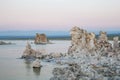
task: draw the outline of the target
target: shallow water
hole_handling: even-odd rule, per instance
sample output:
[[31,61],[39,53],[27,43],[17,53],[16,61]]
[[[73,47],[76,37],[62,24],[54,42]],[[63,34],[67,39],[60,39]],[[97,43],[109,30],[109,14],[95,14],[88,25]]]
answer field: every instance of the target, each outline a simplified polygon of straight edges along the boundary
[[[49,80],[52,75],[52,69],[57,66],[60,66],[58,65],[53,64],[55,63],[51,63],[43,62],[42,60],[41,64],[44,66],[39,70],[34,70],[31,65],[32,61],[30,61],[22,59],[17,59],[20,58],[25,48],[27,41],[28,40],[4,40],[7,42],[11,42],[16,44],[14,45],[0,45],[0,80]],[[70,41],[62,40],[52,40],[51,42],[55,43],[54,44],[40,45],[31,44],[32,48],[36,50],[44,50],[48,53],[55,52],[61,52],[66,53],[68,49],[68,48],[70,45]],[[31,40],[28,41],[31,43],[33,43],[33,41]]]

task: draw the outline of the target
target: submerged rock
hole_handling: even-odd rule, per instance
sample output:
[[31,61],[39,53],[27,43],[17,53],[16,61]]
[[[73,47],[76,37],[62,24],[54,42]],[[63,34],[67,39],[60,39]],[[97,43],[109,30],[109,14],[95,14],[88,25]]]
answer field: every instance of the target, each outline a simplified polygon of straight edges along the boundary
[[[62,54],[64,53],[57,53],[55,52],[47,54],[45,51],[45,50],[36,51],[33,49],[32,49],[30,44],[28,42],[26,48],[22,56],[24,58],[34,58],[37,60],[34,61],[33,64],[33,68],[40,68],[41,66],[40,61],[38,60],[40,59],[44,59],[44,61],[51,62],[53,62],[60,65],[60,67],[54,68],[52,73],[53,75],[53,77],[49,79],[52,80],[111,80],[120,79],[120,47],[118,42],[120,38],[116,37],[113,39],[113,44],[112,44],[108,41],[107,34],[106,32],[101,31],[98,39],[96,38],[94,33],[89,33],[85,30],[78,27],[73,27],[71,30],[71,45],[68,50],[68,53]],[[39,44],[43,40],[43,42],[46,42],[48,40],[44,38],[44,39],[40,39],[40,35],[37,34],[37,38],[36,38],[35,42]],[[36,59],[36,58],[40,58],[38,59]]]
[[40,74],[41,68],[33,68],[33,72],[34,72],[36,76],[40,76]]

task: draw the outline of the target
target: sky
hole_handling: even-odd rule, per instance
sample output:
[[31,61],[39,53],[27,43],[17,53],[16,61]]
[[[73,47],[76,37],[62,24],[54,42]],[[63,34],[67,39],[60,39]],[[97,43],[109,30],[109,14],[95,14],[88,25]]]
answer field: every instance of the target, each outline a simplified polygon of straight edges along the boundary
[[105,30],[120,31],[120,0],[0,0],[0,31],[19,30],[23,30],[21,31],[28,30],[48,30],[53,31],[51,30],[58,31],[66,31],[70,30],[73,26],[77,26],[84,29],[91,30]]

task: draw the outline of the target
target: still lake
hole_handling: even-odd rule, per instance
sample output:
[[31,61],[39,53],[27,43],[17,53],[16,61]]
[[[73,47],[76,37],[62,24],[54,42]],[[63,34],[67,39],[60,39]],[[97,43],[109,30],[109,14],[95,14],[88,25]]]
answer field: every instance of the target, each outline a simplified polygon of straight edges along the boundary
[[[52,69],[57,66],[60,66],[58,65],[53,64],[55,63],[50,63],[41,61],[41,63],[43,66],[40,71],[33,70],[32,65],[32,63],[33,62],[22,59],[19,59],[23,53],[23,52],[25,49],[26,44],[28,40],[3,40],[6,42],[11,42],[16,44],[10,45],[0,45],[0,80],[49,80],[52,75]],[[71,43],[69,40],[51,40],[49,41],[55,44],[39,45],[31,44],[32,48],[36,50],[44,50],[48,53],[55,52],[59,52],[66,53]],[[30,43],[34,43],[34,41],[33,40],[29,40]]]

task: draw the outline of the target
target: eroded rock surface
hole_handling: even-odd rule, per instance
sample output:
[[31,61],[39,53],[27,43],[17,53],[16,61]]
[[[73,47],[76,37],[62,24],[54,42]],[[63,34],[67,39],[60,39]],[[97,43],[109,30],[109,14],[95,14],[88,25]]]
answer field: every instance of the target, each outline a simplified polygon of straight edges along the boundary
[[114,46],[113,48],[112,45],[108,40],[107,33],[102,31],[100,31],[99,38],[97,39],[95,34],[93,32],[89,33],[85,30],[84,29],[80,29],[80,28],[75,26],[75,27],[72,28],[70,32],[71,36],[71,45],[68,50],[68,54],[73,55],[77,53],[81,54],[82,53],[86,53],[94,55],[102,52],[103,53],[107,53],[112,52],[114,47],[119,47],[117,46],[119,45],[118,42],[118,38],[115,38],[114,41]]
[[[37,58],[46,60],[48,62],[52,62],[52,61],[59,65],[61,66],[59,67],[54,68],[52,73],[53,75],[53,77],[49,79],[52,80],[120,80],[120,45],[118,36],[113,38],[113,43],[109,42],[106,32],[101,31],[97,40],[95,33],[91,32],[92,33],[89,33],[85,30],[78,27],[73,27],[70,32],[71,36],[71,45],[68,50],[68,53],[56,53],[58,52],[49,53],[47,54],[44,50],[36,51],[31,48],[30,44],[27,44],[26,49],[24,52],[24,55],[31,56],[31,55],[36,57]],[[31,54],[32,53],[34,54]]]
[[36,58],[36,51],[33,49],[32,49],[30,44],[29,43],[28,41],[26,47],[26,48],[23,53],[22,58]]
[[117,36],[113,38],[113,48],[116,52],[118,48],[119,49],[120,45],[119,47],[119,36],[118,38]]
[[43,66],[41,65],[39,59],[35,59],[37,60],[33,61],[32,66],[33,64],[33,68],[39,68]]
[[44,34],[40,34],[36,33],[36,35],[34,43],[37,44],[44,44],[48,43],[48,40],[46,35]]
[[64,58],[68,60],[65,60],[58,63],[62,63],[63,65],[67,64],[69,66],[65,67],[60,67],[54,68],[53,73],[53,77],[49,80],[120,80],[120,50],[119,41],[118,37],[114,37],[113,42],[113,44],[111,44],[108,40],[107,33],[102,31],[100,33],[98,39],[96,38],[94,33],[89,33],[85,30],[78,27],[73,27],[71,30],[70,35],[71,33],[71,45],[68,50],[68,54]]

